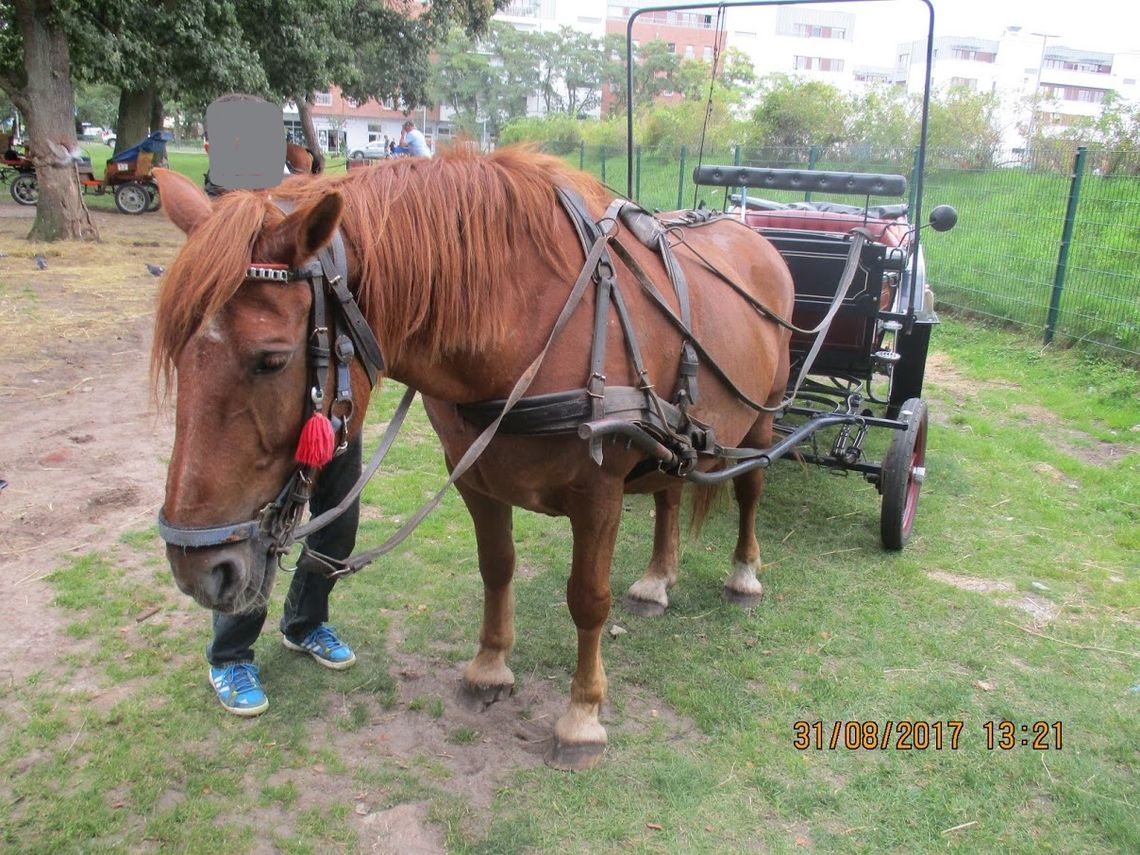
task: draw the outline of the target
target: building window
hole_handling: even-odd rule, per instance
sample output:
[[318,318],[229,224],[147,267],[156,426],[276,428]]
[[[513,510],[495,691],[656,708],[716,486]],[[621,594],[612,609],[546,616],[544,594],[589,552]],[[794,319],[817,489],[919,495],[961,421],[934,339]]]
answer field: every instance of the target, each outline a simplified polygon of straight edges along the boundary
[[1076,71],[1088,73],[1111,74],[1111,63],[1102,62],[1094,60],[1077,61],[1054,58],[1046,58],[1042,64],[1042,68]]
[[1082,87],[1047,84],[1042,84],[1040,90],[1042,95],[1065,101],[1070,101],[1088,103],[1103,103],[1106,92],[1105,90]]
[[709,45],[705,45],[702,50],[702,59],[706,62],[711,62],[713,57],[713,48]]
[[330,92],[316,92],[313,96],[313,104],[316,106],[332,106],[332,97]]
[[842,59],[801,56],[796,55],[793,59],[793,69],[798,70],[813,70],[836,72],[842,71],[845,63]]
[[952,59],[990,63],[994,63],[996,59],[996,54],[992,52],[980,51],[975,49],[963,47],[956,47],[952,49]]
[[792,35],[807,38],[846,39],[846,29],[842,27],[832,27],[802,23],[792,23]]
[[691,44],[687,44],[685,48],[685,52],[684,56],[688,59],[693,59],[695,56],[694,46]]

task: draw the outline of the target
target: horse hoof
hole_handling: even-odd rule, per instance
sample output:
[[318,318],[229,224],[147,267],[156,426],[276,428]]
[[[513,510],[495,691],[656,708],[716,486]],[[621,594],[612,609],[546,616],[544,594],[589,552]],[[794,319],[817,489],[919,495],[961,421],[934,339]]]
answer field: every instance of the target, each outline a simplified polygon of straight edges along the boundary
[[484,685],[469,684],[465,681],[461,681],[459,692],[459,699],[464,706],[476,712],[483,712],[496,702],[512,695],[514,691],[514,684]]
[[763,592],[749,593],[742,592],[726,587],[722,588],[722,596],[724,601],[731,604],[744,609],[752,609],[759,605],[763,599]]
[[545,757],[545,763],[550,767],[566,771],[579,771],[594,767],[602,760],[606,747],[606,742],[571,743],[562,741],[554,737],[552,746]]
[[666,610],[666,605],[656,601],[642,599],[626,594],[623,600],[623,604],[626,610],[635,615],[643,617],[658,617],[663,615]]

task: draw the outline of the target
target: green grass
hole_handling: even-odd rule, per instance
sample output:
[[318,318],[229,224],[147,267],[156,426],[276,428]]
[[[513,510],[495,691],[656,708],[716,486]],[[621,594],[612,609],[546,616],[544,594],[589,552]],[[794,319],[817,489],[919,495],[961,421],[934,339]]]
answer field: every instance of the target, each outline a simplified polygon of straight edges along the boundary
[[[345,674],[330,673],[282,649],[270,628],[280,610],[281,585],[257,651],[273,706],[254,722],[224,715],[206,685],[203,651],[209,616],[194,607],[185,621],[152,528],[61,565],[50,581],[69,636],[53,668],[0,690],[7,717],[0,724],[0,844],[10,850],[137,849],[251,851],[268,843],[289,852],[355,851],[372,843],[356,825],[354,799],[374,810],[420,803],[452,852],[996,851],[1139,852],[1137,621],[1140,617],[1140,382],[1136,374],[1072,351],[1043,350],[1003,333],[949,321],[935,335],[928,473],[914,539],[902,553],[883,553],[877,542],[877,497],[867,483],[785,463],[773,468],[760,514],[766,600],[749,613],[720,602],[736,524],[729,508],[715,513],[700,538],[685,541],[681,580],[665,618],[636,618],[615,605],[612,615],[629,633],[603,643],[611,697],[603,715],[611,745],[600,768],[570,775],[528,761],[483,784],[479,798],[456,786],[467,753],[510,745],[517,737],[456,718],[449,699],[402,676],[397,658],[413,656],[444,686],[474,649],[481,595],[469,522],[457,496],[451,495],[402,549],[338,587],[333,619],[356,648],[360,664]],[[563,604],[570,541],[566,521],[516,512],[518,641],[511,663],[519,682],[515,726],[551,727],[528,693],[550,687],[562,709],[574,660],[573,628]],[[438,449],[420,410],[368,492],[361,544],[379,542],[445,477]],[[958,750],[796,750],[795,722],[962,721]],[[612,571],[615,597],[637,578],[650,550],[652,502],[630,496]],[[983,725],[999,720],[1063,722],[1063,750],[987,750]],[[383,749],[392,717],[405,712],[439,739],[440,751]],[[938,581],[931,573],[1002,584],[1006,589],[982,594]],[[390,412],[399,389],[386,389],[373,420]],[[1036,621],[1017,602],[1052,611]],[[156,605],[160,614],[139,624],[133,617]]]

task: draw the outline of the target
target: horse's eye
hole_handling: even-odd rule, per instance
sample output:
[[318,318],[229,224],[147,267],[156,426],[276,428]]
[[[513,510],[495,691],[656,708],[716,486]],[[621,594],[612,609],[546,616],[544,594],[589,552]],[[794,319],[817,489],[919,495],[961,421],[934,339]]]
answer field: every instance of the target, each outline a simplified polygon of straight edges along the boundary
[[255,362],[254,369],[255,374],[263,375],[276,373],[285,368],[289,361],[290,354],[286,352],[265,352],[258,355]]

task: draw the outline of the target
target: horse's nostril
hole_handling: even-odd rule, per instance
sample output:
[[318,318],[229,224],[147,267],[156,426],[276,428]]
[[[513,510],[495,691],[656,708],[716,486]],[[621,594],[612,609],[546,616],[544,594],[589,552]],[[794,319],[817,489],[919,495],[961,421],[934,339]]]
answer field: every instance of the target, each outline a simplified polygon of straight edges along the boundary
[[209,599],[215,603],[219,603],[225,600],[228,592],[232,590],[237,574],[237,568],[233,561],[225,560],[213,566],[205,580],[203,588]]

